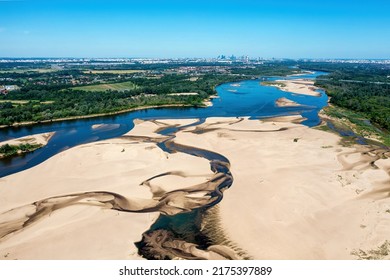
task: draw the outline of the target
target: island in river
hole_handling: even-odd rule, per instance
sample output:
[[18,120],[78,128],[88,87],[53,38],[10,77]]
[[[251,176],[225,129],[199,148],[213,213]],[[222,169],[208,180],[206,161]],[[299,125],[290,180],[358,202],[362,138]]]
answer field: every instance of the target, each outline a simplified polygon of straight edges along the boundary
[[[338,135],[303,125],[304,118],[298,113],[289,116],[258,119],[243,117],[220,117],[177,119],[135,120],[133,130],[119,137],[80,145],[57,154],[35,167],[1,178],[0,183],[0,259],[137,259],[141,258],[168,259],[321,259],[388,258],[390,220],[388,201],[390,164],[388,148],[374,145],[346,145]],[[103,125],[95,126],[94,130],[110,129]],[[242,94],[243,85],[239,84],[237,94]]]

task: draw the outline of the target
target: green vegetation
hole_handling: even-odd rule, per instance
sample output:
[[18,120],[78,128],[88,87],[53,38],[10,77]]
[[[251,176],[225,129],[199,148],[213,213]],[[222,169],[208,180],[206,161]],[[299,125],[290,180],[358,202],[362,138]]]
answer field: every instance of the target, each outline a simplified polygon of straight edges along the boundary
[[0,146],[0,158],[10,157],[26,153],[31,152],[43,146],[39,144],[34,144],[24,143],[26,144],[15,145],[11,145],[7,144]]
[[269,81],[263,81],[259,84],[267,86],[274,86],[283,87],[287,86],[285,84],[281,82]]
[[[219,84],[237,80],[236,76],[211,74],[202,76],[196,81],[189,81],[190,75],[171,74],[163,76],[160,80],[150,79],[143,77],[133,78],[131,82],[126,82],[126,86],[131,84],[132,88],[125,91],[121,90],[101,91],[79,90],[72,88],[63,88],[66,86],[24,86],[20,90],[11,92],[5,97],[0,97],[0,99],[8,100],[8,102],[0,103],[0,125],[11,125],[17,123],[33,121],[36,122],[66,118],[100,114],[108,114],[130,109],[148,106],[175,105],[180,105],[203,106],[203,101],[211,95],[216,93],[214,88]],[[183,92],[197,92],[199,95],[192,95],[172,96],[167,94],[174,93],[181,93]],[[16,104],[14,101],[21,101],[32,100],[27,103]],[[118,88],[124,89],[123,82]]]
[[390,78],[390,65],[364,64],[337,63],[305,63],[300,66],[314,70],[331,71],[329,75],[317,78],[315,85],[324,89],[331,98],[330,102],[335,105],[360,113],[365,118],[371,122],[380,126],[381,128],[390,129]]
[[337,106],[329,106],[323,109],[327,115],[334,118],[338,120],[338,123],[335,123],[336,126],[344,126],[340,129],[352,130],[351,131],[368,139],[379,141],[390,147],[390,134],[387,130],[378,128],[369,121],[364,114],[347,109],[342,108]]
[[144,72],[146,71],[142,70],[106,70],[102,69],[104,70],[87,70],[83,71],[83,73],[88,74],[130,74]]
[[77,87],[71,88],[74,90],[78,90],[94,92],[105,91],[128,91],[136,89],[137,87],[134,83],[130,82],[124,82],[122,83],[100,84]]
[[57,69],[45,68],[26,68],[24,69],[14,69],[0,70],[0,73],[20,73],[40,73],[46,73],[59,71]]
[[332,81],[317,81],[316,85],[325,89],[327,93],[331,98],[331,103],[363,114],[368,119],[384,128],[390,129],[390,86],[386,84],[358,83],[352,83]]
[[389,256],[390,252],[390,241],[386,240],[385,242],[376,249],[372,249],[367,251],[361,250],[362,249],[352,251],[351,254],[357,257],[358,259],[363,260],[380,260],[385,258]]

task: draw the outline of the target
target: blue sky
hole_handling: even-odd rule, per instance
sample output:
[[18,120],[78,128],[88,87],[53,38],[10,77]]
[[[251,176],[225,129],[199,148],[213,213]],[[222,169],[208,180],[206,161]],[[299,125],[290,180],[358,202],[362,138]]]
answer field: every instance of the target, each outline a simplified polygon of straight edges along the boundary
[[249,55],[253,57],[324,58],[390,58],[390,0],[354,1],[350,0],[308,1],[278,1],[232,0],[218,1],[165,0],[161,1],[151,0],[128,1],[112,0],[108,1],[94,0],[79,1],[71,0],[58,0],[46,1],[42,0],[8,1],[0,0],[0,57],[214,57],[221,54]]

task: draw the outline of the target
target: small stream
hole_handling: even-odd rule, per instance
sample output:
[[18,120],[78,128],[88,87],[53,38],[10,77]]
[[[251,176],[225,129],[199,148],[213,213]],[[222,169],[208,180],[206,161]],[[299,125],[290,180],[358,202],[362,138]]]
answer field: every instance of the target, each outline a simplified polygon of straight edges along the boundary
[[[202,119],[192,124],[179,127],[172,126],[158,132],[170,138],[157,144],[164,152],[173,153],[179,152],[207,159],[210,163],[210,168],[214,174],[217,174],[226,178],[209,194],[217,199],[210,199],[211,202],[199,208],[196,208],[186,213],[182,213],[170,216],[161,214],[154,224],[144,233],[141,241],[136,243],[140,255],[148,259],[168,259],[174,257],[192,259],[198,259],[199,257],[193,256],[190,252],[178,253],[177,247],[172,251],[169,243],[167,247],[165,243],[179,240],[185,244],[196,244],[197,249],[206,250],[210,246],[214,245],[207,235],[203,234],[201,230],[202,221],[206,210],[220,202],[223,197],[223,191],[231,187],[233,182],[233,178],[229,168],[230,164],[229,160],[225,157],[217,153],[193,147],[176,144],[174,140],[176,133],[184,129],[197,126],[204,123],[205,119]],[[154,244],[157,242],[148,242],[145,237],[149,237],[157,233],[161,234],[163,232],[171,238],[159,244]]]

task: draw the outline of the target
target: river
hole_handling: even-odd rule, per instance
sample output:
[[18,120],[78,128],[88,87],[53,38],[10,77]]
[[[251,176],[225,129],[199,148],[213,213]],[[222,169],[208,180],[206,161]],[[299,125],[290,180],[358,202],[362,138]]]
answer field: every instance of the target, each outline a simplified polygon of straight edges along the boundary
[[[319,97],[300,95],[282,91],[274,87],[260,85],[261,80],[248,80],[235,83],[228,83],[217,86],[218,98],[213,99],[213,106],[202,108],[162,108],[141,110],[112,116],[31,125],[32,126],[13,127],[0,129],[0,142],[9,139],[35,134],[50,132],[56,132],[46,146],[23,156],[0,160],[0,178],[32,167],[39,164],[58,153],[75,146],[82,144],[118,137],[128,132],[134,127],[133,119],[170,119],[174,118],[187,119],[191,118],[204,119],[208,117],[248,117],[252,119],[287,115],[300,114],[307,119],[302,124],[312,127],[319,124],[318,112],[327,104],[328,97],[323,91]],[[315,79],[317,76],[327,74],[323,72],[316,72],[299,76],[279,77],[266,77],[267,80],[288,79]],[[275,107],[275,101],[282,97],[289,99],[303,105],[299,107]],[[91,126],[102,123],[107,124],[106,129],[93,130]]]
[[[212,240],[201,227],[205,217],[210,215],[209,210],[222,200],[224,191],[232,186],[233,182],[229,160],[224,156],[214,152],[177,144],[174,140],[178,131],[203,123],[207,117],[240,117],[261,118],[296,114],[300,114],[307,119],[302,123],[311,127],[320,123],[318,112],[326,105],[328,98],[323,91],[319,97],[295,94],[260,84],[261,80],[250,80],[223,84],[217,87],[218,97],[213,100],[213,106],[204,108],[170,108],[142,110],[115,116],[60,122],[23,127],[2,129],[0,133],[1,140],[46,132],[56,132],[48,144],[43,148],[24,156],[1,161],[0,170],[1,177],[30,168],[46,160],[57,153],[77,145],[121,136],[133,128],[133,119],[197,118],[194,123],[180,127],[170,126],[159,132],[169,138],[162,142],[155,141],[156,145],[167,153],[180,152],[207,159],[214,176],[202,184],[159,194],[155,204],[147,208],[134,208],[129,200],[119,194],[104,191],[73,194],[49,198],[32,204],[35,211],[23,217],[23,223],[8,222],[4,224],[4,229],[0,239],[20,230],[56,210],[76,204],[87,197],[90,201],[109,202],[113,210],[127,212],[160,212],[160,216],[155,222],[142,236],[136,244],[140,255],[148,259],[196,259],[221,258],[230,259],[245,258],[245,254],[230,249]],[[282,96],[303,105],[298,107],[277,107],[274,102]],[[176,208],[171,202],[180,197],[186,201],[187,208]],[[306,78],[312,79],[325,73],[318,72],[309,75],[288,77],[288,79]],[[169,175],[169,173],[164,173],[155,176],[141,183],[147,187],[154,178]],[[92,129],[93,124],[106,124],[102,129]],[[191,195],[199,192],[203,195],[191,199]],[[282,77],[267,77],[267,80],[276,80]]]

